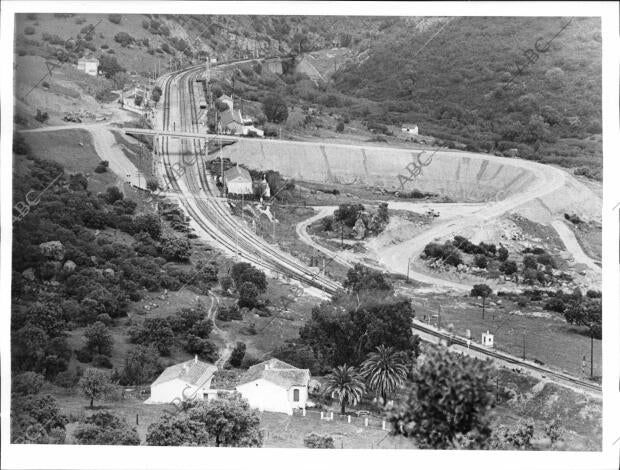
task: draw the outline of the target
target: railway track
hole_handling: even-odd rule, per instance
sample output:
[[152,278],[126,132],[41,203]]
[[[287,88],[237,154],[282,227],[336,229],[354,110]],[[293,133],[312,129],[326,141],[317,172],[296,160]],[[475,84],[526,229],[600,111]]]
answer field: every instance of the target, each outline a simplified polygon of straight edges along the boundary
[[[184,197],[184,191],[171,169],[171,158],[168,137],[162,137],[163,150],[162,154],[166,178],[171,187],[179,194],[179,198],[186,211],[210,237],[228,251],[238,254],[243,258],[261,267],[284,275],[310,286],[318,288],[329,294],[335,293],[340,287],[338,283],[323,276],[319,276],[302,263],[266,243],[233,217],[226,206],[217,199],[213,182],[206,173],[204,163],[201,159],[200,141],[196,139],[188,143],[185,139],[181,141],[181,158],[189,152],[196,157],[195,164],[186,168],[183,181],[190,193],[190,197]],[[197,131],[197,114],[196,101],[191,84],[194,74],[199,73],[201,66],[170,74],[164,84],[163,130],[170,130],[172,94],[172,83],[178,81],[179,130]],[[202,192],[206,194],[206,198],[191,197]]]
[[473,342],[467,343],[467,339],[444,332],[443,332],[427,326],[415,320],[412,327],[414,329],[461,346],[480,353],[491,358],[497,359],[522,368],[528,369],[566,384],[599,394],[603,393],[601,385],[577,378],[565,373],[540,366],[529,361],[525,361],[505,353],[483,347]]

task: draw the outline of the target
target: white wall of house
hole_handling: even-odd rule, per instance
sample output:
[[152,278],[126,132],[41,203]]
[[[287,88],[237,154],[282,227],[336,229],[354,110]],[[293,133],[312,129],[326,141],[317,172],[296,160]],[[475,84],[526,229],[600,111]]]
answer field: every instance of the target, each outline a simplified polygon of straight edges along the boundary
[[95,76],[97,76],[98,70],[98,65],[99,65],[98,61],[84,61],[78,60],[78,62],[77,69],[85,73]]
[[241,178],[237,178],[235,179],[226,181],[226,185],[229,193],[234,194],[253,194],[252,184],[251,182]]
[[[292,390],[291,393],[291,401],[289,401],[289,391],[271,382],[261,379],[237,386],[236,389],[242,396],[248,400],[249,405],[262,411],[281,412],[281,413],[292,414]],[[300,399],[302,394],[300,391]]]
[[199,388],[194,385],[191,385],[179,379],[173,379],[173,380],[153,386],[151,386],[151,394],[149,402],[152,403],[172,403],[170,402],[192,398],[203,399],[203,393],[210,389],[211,379]]

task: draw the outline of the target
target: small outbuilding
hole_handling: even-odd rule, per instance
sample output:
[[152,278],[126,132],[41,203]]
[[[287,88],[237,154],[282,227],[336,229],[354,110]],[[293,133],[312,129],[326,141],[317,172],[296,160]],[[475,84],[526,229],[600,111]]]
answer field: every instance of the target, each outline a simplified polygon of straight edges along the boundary
[[411,135],[418,135],[418,126],[415,124],[407,123],[403,123],[401,127],[401,132]]
[[78,58],[77,67],[78,70],[93,76],[98,76],[99,59],[92,57],[83,57],[79,59]]

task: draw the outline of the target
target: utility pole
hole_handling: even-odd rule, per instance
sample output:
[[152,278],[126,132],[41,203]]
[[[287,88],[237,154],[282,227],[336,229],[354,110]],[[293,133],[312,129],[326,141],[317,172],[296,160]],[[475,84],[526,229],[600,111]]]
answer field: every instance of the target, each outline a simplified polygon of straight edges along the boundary
[[438,304],[438,329],[442,328],[441,327],[441,304]]
[[593,340],[594,338],[592,332],[591,335],[591,343],[590,360],[591,364],[590,378],[592,378],[594,377],[593,372]]
[[343,227],[344,227],[343,223],[341,223],[341,249],[343,249]]
[[522,355],[522,359],[525,360],[525,333],[523,336],[523,340]]
[[481,297],[483,298],[482,309],[482,318],[484,321],[485,309],[485,304],[486,296]]

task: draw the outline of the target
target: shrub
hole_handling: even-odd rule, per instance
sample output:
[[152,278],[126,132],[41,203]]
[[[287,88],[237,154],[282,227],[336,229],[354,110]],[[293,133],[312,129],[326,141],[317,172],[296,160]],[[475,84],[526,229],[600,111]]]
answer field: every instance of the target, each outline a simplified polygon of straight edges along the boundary
[[26,26],[24,29],[24,33],[27,35],[31,35],[35,34],[35,28],[32,26]]
[[507,275],[511,275],[517,272],[518,271],[518,267],[515,261],[505,261],[500,265],[499,270],[502,272]]
[[114,368],[113,367],[113,365],[109,357],[104,355],[103,355],[98,354],[93,356],[92,365],[96,367],[100,367],[110,369]]
[[475,266],[482,269],[486,269],[488,265],[488,260],[486,256],[484,255],[476,255],[474,258],[474,262]]
[[76,357],[79,362],[84,363],[90,363],[93,359],[93,354],[91,350],[85,347],[74,351]]
[[49,116],[47,112],[43,112],[39,109],[38,108],[36,114],[35,118],[38,122],[45,123],[49,118]]
[[315,448],[334,449],[334,440],[332,436],[322,435],[317,434],[313,432],[308,434],[304,438],[304,446],[308,448]]
[[231,367],[237,368],[241,366],[243,360],[246,352],[246,344],[242,342],[237,342],[235,347],[233,350],[229,359],[229,363]]
[[508,259],[509,253],[507,249],[503,246],[499,246],[501,247],[498,250],[498,259],[500,262],[504,262]]
[[341,133],[344,131],[345,127],[343,122],[341,120],[336,126],[335,131]]
[[112,23],[116,24],[120,24],[122,18],[120,14],[112,14],[108,15],[108,20]]
[[240,308],[246,307],[250,309],[254,308],[258,306],[258,298],[259,292],[257,288],[254,283],[248,282],[244,282],[239,289],[239,299],[238,304]]
[[233,305],[229,307],[220,307],[217,314],[217,319],[221,321],[242,320],[244,319],[237,305]]
[[109,162],[105,161],[101,161],[97,166],[94,171],[97,173],[103,173],[107,172],[108,166],[109,166]]
[[555,312],[560,313],[564,313],[566,309],[566,306],[563,300],[559,298],[551,298],[545,303],[544,308],[546,310]]

